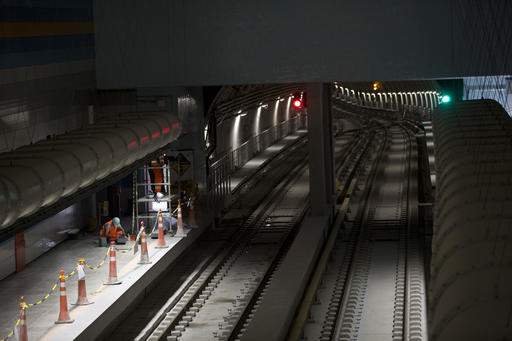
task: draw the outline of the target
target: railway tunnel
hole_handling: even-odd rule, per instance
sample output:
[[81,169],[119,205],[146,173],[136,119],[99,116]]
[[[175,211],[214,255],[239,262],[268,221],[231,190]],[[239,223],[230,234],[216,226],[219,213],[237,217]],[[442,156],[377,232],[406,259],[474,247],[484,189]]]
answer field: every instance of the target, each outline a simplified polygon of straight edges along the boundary
[[44,1],[0,3],[0,295],[4,308],[0,313],[0,340],[508,340],[512,338],[510,218],[511,56],[510,44],[512,5],[507,1],[444,1],[416,2],[306,1],[258,2],[152,1],[142,2],[78,0]]

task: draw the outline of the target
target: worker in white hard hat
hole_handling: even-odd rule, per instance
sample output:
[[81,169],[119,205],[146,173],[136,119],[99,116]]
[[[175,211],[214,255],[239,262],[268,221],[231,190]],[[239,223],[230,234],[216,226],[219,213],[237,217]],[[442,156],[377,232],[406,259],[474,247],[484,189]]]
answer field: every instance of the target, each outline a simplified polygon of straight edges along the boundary
[[114,217],[113,219],[106,222],[100,229],[100,244],[104,244],[101,239],[104,238],[107,246],[112,240],[117,244],[126,244],[127,238],[124,230],[118,217]]

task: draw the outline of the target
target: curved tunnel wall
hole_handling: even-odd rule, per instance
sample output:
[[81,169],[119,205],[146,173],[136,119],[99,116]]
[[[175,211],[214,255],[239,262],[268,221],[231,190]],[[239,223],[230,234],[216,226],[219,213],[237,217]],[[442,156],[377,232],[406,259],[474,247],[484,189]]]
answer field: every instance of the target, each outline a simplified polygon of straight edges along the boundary
[[297,112],[291,106],[291,96],[277,100],[273,100],[266,102],[255,108],[250,108],[242,111],[237,115],[225,120],[218,125],[216,156],[220,156],[229,151],[237,148],[250,138],[295,116]]
[[52,139],[25,146],[8,153],[0,154],[0,231],[11,225],[20,218],[27,216],[102,179],[173,141],[179,136],[181,129],[180,123],[176,117],[166,112],[156,113],[130,113],[114,116],[82,129],[59,135]]
[[335,83],[335,90],[334,94],[336,98],[351,102],[356,105],[369,107],[377,109],[400,110],[406,107],[413,107],[425,109],[433,109],[437,107],[438,103],[438,92],[431,90],[425,90],[397,92],[367,92],[358,90],[350,89],[341,84]]
[[512,336],[512,121],[504,110],[497,102],[490,100],[457,102],[440,108],[433,115],[436,163],[438,184],[432,253],[429,305],[430,335],[432,340],[505,340]]

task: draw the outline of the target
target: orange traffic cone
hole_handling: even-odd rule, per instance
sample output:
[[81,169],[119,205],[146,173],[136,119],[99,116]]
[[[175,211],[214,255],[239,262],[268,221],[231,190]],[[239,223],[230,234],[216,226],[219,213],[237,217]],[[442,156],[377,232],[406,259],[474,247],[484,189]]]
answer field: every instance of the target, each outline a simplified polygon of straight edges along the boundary
[[157,246],[154,247],[157,248],[166,248],[170,247],[166,244],[164,233],[163,224],[163,218],[161,210],[159,210],[157,215],[158,233],[158,237]]
[[196,220],[195,217],[194,204],[192,200],[190,200],[189,207],[189,218],[188,222],[190,226],[197,226]]
[[85,274],[84,265],[85,267],[85,259],[81,258],[78,263],[77,267],[78,279],[78,297],[76,303],[73,305],[88,305],[93,303],[88,300],[87,295],[86,289]]
[[152,262],[149,259],[147,242],[146,238],[146,234],[144,230],[141,230],[141,236],[140,234],[141,244],[141,251],[140,262],[139,260],[138,264],[148,264]]
[[60,272],[59,276],[60,288],[60,310],[59,314],[58,319],[55,323],[56,324],[61,324],[71,323],[75,322],[70,317],[68,309],[67,297],[66,292],[66,276],[64,270],[61,269]]
[[110,257],[109,266],[109,274],[108,281],[103,284],[105,285],[117,285],[122,283],[122,282],[118,280],[117,275],[116,254],[115,243],[116,242],[112,241],[111,242],[109,253],[109,259]]
[[25,301],[24,302],[24,297],[22,297],[21,296],[19,305],[20,309],[19,319],[19,323],[16,328],[17,328],[16,333],[17,331],[17,340],[20,341],[28,341],[28,334],[26,320],[26,311],[27,305]]
[[136,239],[139,245],[141,244],[140,236],[141,236],[142,231],[146,232],[146,228],[144,222],[144,221],[141,220],[140,222],[140,226],[138,236],[137,234]]
[[181,204],[179,200],[178,203],[177,222],[177,231],[175,236],[178,237],[185,237],[186,235],[184,231],[183,224],[183,219],[182,215]]

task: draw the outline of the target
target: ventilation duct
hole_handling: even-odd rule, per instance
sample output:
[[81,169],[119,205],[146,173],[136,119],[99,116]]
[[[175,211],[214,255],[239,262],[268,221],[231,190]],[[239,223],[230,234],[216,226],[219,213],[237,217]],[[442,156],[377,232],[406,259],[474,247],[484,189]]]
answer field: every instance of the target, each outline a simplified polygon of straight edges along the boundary
[[21,147],[11,152],[0,154],[0,231],[11,225],[20,218],[25,217],[108,176],[172,142],[180,135],[181,127],[178,118],[168,113],[161,112],[157,113],[136,113],[120,114],[100,121],[85,128],[59,135],[52,139]]

